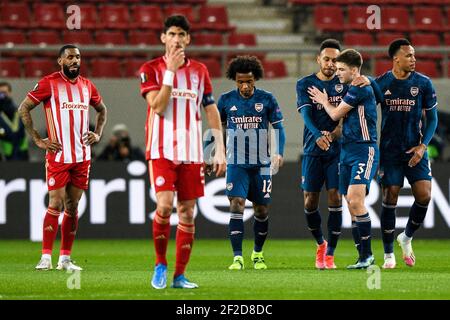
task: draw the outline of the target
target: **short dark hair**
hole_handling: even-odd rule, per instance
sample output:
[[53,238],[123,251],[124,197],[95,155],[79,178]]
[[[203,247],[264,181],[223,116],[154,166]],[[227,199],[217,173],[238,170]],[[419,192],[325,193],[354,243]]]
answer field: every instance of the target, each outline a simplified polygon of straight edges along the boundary
[[231,80],[236,80],[236,73],[252,73],[256,81],[262,78],[264,74],[264,70],[261,61],[257,57],[248,55],[238,56],[230,61],[227,68],[226,73],[226,77]]
[[0,83],[0,87],[6,86],[7,88],[8,86],[8,91],[11,92],[12,92],[12,87],[10,83],[5,81],[1,82]]
[[361,54],[357,51],[353,49],[347,49],[343,51],[342,51],[338,57],[336,58],[336,62],[339,62],[344,63],[350,67],[354,67],[361,68],[363,61]]
[[61,57],[64,53],[66,49],[79,49],[76,45],[70,44],[65,44],[67,45],[62,46],[59,51],[59,57]]
[[190,29],[190,24],[187,18],[183,15],[173,15],[166,18],[166,19],[164,23],[164,28],[163,33],[166,33],[169,28],[175,26],[173,27],[178,27],[189,33]]
[[324,49],[329,48],[337,49],[337,50],[341,51],[341,46],[339,41],[335,39],[331,39],[331,38],[323,41],[320,46],[319,53],[320,54]]
[[400,47],[405,45],[407,46],[411,45],[410,41],[404,38],[398,38],[400,39],[396,39],[390,43],[389,47],[388,52],[390,58],[393,58],[400,48]]

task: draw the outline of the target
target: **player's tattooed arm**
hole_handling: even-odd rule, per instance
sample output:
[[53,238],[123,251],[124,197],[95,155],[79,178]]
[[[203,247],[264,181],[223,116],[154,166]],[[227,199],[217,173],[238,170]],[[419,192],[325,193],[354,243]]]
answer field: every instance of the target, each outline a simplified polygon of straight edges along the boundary
[[57,141],[52,141],[46,138],[42,138],[34,127],[31,112],[36,106],[36,105],[30,98],[26,97],[22,102],[19,107],[18,111],[27,132],[30,136],[33,142],[40,148],[46,150],[50,152],[57,152],[62,149],[61,144]]
[[104,104],[102,100],[100,103],[95,106],[94,107],[94,108],[97,112],[96,117],[96,121],[95,128],[94,132],[90,131],[88,131],[85,135],[84,133],[83,140],[84,144],[89,145],[96,143],[100,141],[107,118],[107,109],[105,104]]

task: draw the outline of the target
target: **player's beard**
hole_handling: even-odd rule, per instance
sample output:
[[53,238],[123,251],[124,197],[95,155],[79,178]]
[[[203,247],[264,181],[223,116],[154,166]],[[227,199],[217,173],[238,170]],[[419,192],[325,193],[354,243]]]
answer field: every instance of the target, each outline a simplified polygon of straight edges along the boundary
[[328,78],[332,78],[334,75],[336,71],[335,69],[323,68],[322,67],[321,72],[324,75]]
[[79,76],[80,71],[80,67],[78,65],[78,67],[75,71],[71,71],[69,66],[65,65],[63,65],[63,71],[65,76],[70,79],[74,79]]

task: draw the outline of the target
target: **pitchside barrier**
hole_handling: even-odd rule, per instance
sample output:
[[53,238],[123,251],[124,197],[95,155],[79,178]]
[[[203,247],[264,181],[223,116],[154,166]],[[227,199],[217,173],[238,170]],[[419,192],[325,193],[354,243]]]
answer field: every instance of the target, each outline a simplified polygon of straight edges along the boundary
[[[123,239],[151,237],[151,221],[153,217],[156,203],[154,192],[149,186],[147,170],[145,163],[135,161],[130,163],[93,162],[89,189],[82,197],[79,207],[79,223],[78,238],[108,238]],[[42,224],[48,201],[44,165],[39,163],[0,163],[0,239],[29,239],[39,242],[42,238]],[[299,163],[288,162],[273,178],[272,199],[269,230],[271,238],[310,238],[303,211],[303,195],[299,187],[301,176]],[[225,193],[225,178],[212,178],[206,177],[205,196],[199,199],[195,208],[196,222],[196,238],[227,238],[227,226],[229,218],[229,203]],[[445,163],[437,163],[431,166],[434,174],[432,185],[432,198],[423,227],[416,235],[421,238],[450,238],[450,166]],[[376,181],[372,181],[370,193],[366,200],[374,229],[374,238],[380,238],[380,228],[379,214],[381,207],[381,190]],[[409,208],[414,200],[408,183],[406,182],[399,198],[397,208],[397,228],[402,228],[406,225]],[[244,218],[246,222],[246,236],[252,237],[253,213],[251,203],[247,202]],[[351,221],[347,207],[344,202],[342,237],[351,237],[350,227]],[[320,208],[324,229],[326,230],[327,205],[325,192],[321,197]],[[174,213],[171,219],[172,226],[176,225],[178,216]]]

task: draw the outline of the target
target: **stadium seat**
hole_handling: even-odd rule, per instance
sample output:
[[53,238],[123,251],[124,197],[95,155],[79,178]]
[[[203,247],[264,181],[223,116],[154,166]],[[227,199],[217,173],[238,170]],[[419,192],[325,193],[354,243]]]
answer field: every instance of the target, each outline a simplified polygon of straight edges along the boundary
[[107,5],[101,5],[99,9],[100,11],[100,19],[102,28],[115,29],[128,29],[130,26],[130,18],[128,8],[128,6],[124,4],[109,4]]
[[134,30],[129,32],[129,39],[128,43],[131,45],[158,45],[160,44],[160,40],[159,36],[160,35],[155,32],[151,31],[140,31]]
[[218,60],[211,58],[202,58],[198,60],[204,64],[208,70],[209,74],[211,78],[218,78],[222,76],[222,70],[220,62]]
[[[343,41],[346,47],[359,46],[373,46],[374,43],[372,35],[369,33],[345,32],[347,33],[344,33],[344,37]],[[364,60],[368,59],[371,55],[366,53],[363,51],[361,51],[362,56]]]
[[367,33],[360,33],[352,32],[348,33],[348,32],[344,34],[344,39],[343,41],[346,46],[372,46],[374,43],[372,35]]
[[69,31],[65,30],[67,31],[63,31],[63,43],[68,43],[80,45],[88,45],[93,44],[94,40],[93,41],[92,31],[74,30]]
[[314,9],[314,16],[315,26],[319,29],[325,31],[342,31],[344,23],[344,15],[341,6],[335,6],[317,5]]
[[29,31],[29,43],[34,44],[36,44],[40,46],[53,45],[60,44],[61,40],[60,38],[60,34],[56,31],[52,30],[37,30],[33,31]]
[[131,27],[135,29],[139,28],[142,29],[151,29],[160,31],[163,24],[164,19],[163,18],[163,14],[160,6],[154,5],[136,5],[132,7],[132,18]]
[[177,3],[186,4],[197,5],[201,5],[207,3],[207,0],[177,0]]
[[450,7],[449,5],[446,9],[446,13],[447,23],[448,21],[447,26],[447,31],[450,31]]
[[192,37],[193,44],[199,46],[220,46],[224,44],[223,37],[224,36],[220,33],[198,33],[193,36]]
[[405,37],[405,34],[400,32],[387,32],[389,33],[383,32],[381,32],[376,34],[376,45],[379,46],[389,46],[390,43],[396,39]]
[[349,30],[356,30],[367,31],[367,22],[368,14],[366,13],[367,7],[368,6],[363,6],[349,5],[347,10],[348,14],[348,21],[346,25],[346,29]]
[[104,78],[119,78],[122,76],[121,69],[121,64],[119,59],[113,58],[97,58],[91,60],[91,77]]
[[229,24],[227,9],[225,6],[202,6],[199,11],[199,26],[203,29],[217,31],[229,31],[233,29]]
[[30,24],[30,12],[28,4],[22,2],[16,3],[11,3],[3,2],[0,6],[0,27],[21,28],[29,28]]
[[401,7],[385,6],[387,7],[382,7],[381,12],[382,28],[383,30],[402,31],[408,31],[411,29],[410,26],[409,15],[407,7]]
[[10,46],[16,44],[22,44],[26,43],[26,39],[24,31],[20,31],[16,30],[18,31],[0,31],[0,45],[6,45]]
[[375,63],[374,70],[374,74],[375,76],[379,76],[392,69],[393,64],[391,60],[383,59],[377,59]]
[[127,43],[124,32],[120,31],[97,31],[95,39],[96,43],[96,44],[109,46],[118,45],[124,45]]
[[444,36],[444,45],[446,46],[450,46],[450,33],[446,33]]
[[284,61],[278,60],[275,60],[271,61],[264,61],[262,62],[264,70],[264,77],[265,79],[269,79],[287,77],[288,74],[287,71]]
[[[235,46],[239,48],[252,47],[257,46],[257,39],[255,34],[251,33],[231,33],[228,38],[228,44],[231,46]],[[238,55],[251,55],[255,56],[262,61],[265,59],[265,54],[262,52],[244,52],[246,53],[238,52],[232,52],[227,55],[227,60],[231,59]]]
[[440,74],[437,67],[436,62],[435,60],[418,60],[416,63],[416,71],[417,71],[424,74],[429,77],[434,78],[440,77]]
[[177,14],[184,15],[189,21],[193,29],[197,22],[198,21],[195,14],[192,6],[188,5],[169,5],[164,9],[165,18],[169,16]]
[[[410,35],[410,39],[412,44],[416,49],[417,52],[417,47],[425,47],[423,46],[432,47],[439,47],[441,44],[440,39],[438,35],[433,33],[415,33]],[[420,58],[442,59],[443,55],[439,53],[418,53],[416,52],[416,56]]]
[[418,7],[413,8],[415,24],[415,30],[432,31],[444,31],[445,29],[444,25],[443,18],[440,7],[427,6],[427,7],[422,6]]
[[56,59],[46,58],[31,58],[24,60],[24,73],[25,77],[38,78],[48,75],[61,69],[56,63]]
[[133,78],[139,77],[139,70],[142,65],[150,59],[130,58],[125,61],[125,75],[123,76]]
[[55,29],[66,29],[65,11],[66,12],[62,4],[52,3],[37,3],[34,7],[34,17],[33,21],[31,25],[33,27],[50,28]]
[[0,78],[16,78],[21,76],[21,72],[20,63],[18,59],[14,58],[3,58],[1,59],[0,60]]
[[252,33],[233,33],[229,35],[228,40],[228,44],[231,46],[245,47],[252,46],[256,46],[257,42],[256,35]]
[[99,27],[97,9],[95,5],[91,4],[79,4],[81,16],[81,29],[96,29]]

